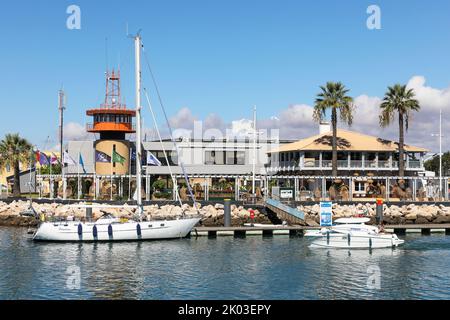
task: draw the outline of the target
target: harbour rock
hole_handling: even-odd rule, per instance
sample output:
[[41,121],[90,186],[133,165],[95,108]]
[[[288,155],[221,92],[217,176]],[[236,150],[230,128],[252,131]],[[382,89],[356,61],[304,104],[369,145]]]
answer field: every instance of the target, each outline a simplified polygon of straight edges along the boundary
[[450,223],[450,215],[444,215],[446,216],[440,215],[442,216],[438,216],[433,222],[434,223],[440,224],[441,223]]
[[408,222],[408,220],[416,220],[417,218],[417,214],[415,213],[409,213],[405,215],[405,218]]

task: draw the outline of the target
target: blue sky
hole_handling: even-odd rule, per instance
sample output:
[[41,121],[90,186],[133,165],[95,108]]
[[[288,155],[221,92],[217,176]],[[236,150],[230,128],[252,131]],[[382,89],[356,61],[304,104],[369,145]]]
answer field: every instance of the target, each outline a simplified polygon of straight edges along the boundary
[[[252,105],[257,105],[259,118],[269,118],[292,105],[301,104],[312,105],[319,86],[330,80],[344,82],[354,96],[364,95],[382,97],[387,86],[398,82],[407,83],[415,74],[425,77],[428,86],[441,89],[450,87],[450,2],[445,0],[425,1],[366,1],[362,0],[330,1],[133,1],[53,1],[18,1],[3,2],[0,8],[0,32],[2,44],[0,54],[2,76],[0,82],[2,121],[0,135],[10,132],[19,132],[34,143],[42,146],[49,135],[56,142],[57,118],[57,92],[63,83],[68,96],[66,122],[86,123],[85,109],[101,104],[104,93],[104,72],[106,67],[105,38],[108,38],[108,63],[110,67],[121,65],[123,94],[129,107],[134,107],[133,48],[132,41],[126,38],[126,22],[131,32],[140,29],[170,115],[175,115],[180,108],[187,108],[200,119],[212,112],[216,113],[226,122],[243,118],[250,118]],[[370,30],[366,28],[367,6],[377,4],[381,7],[382,30]],[[71,3],[81,7],[81,30],[67,30],[66,25],[66,9]],[[144,73],[145,86],[150,87],[148,73]]]

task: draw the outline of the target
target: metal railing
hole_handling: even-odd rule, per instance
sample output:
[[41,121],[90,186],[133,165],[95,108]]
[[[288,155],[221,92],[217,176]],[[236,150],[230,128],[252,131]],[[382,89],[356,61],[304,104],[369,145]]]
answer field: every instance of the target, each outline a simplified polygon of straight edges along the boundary
[[[385,160],[364,160],[366,161],[358,160],[351,160],[349,165],[349,160],[338,160],[337,162],[338,168],[348,168],[352,169],[356,168],[379,169],[398,169],[398,161],[393,161]],[[293,168],[297,169],[322,168],[332,168],[332,160],[322,160],[322,161],[314,159],[305,159],[302,164],[300,161],[284,161],[280,162],[279,167],[286,169]],[[410,160],[408,164],[405,160],[405,169],[422,169],[423,167],[421,161],[417,160]],[[268,167],[272,167],[276,168],[277,166],[268,165]]]

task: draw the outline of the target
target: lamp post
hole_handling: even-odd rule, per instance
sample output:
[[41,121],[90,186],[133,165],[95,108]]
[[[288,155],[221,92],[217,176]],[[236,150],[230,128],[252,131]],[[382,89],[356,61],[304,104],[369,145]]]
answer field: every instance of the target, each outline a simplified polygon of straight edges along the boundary
[[440,107],[439,118],[439,134],[432,134],[432,136],[438,136],[439,138],[439,196],[441,201],[443,193],[442,186],[442,107]]

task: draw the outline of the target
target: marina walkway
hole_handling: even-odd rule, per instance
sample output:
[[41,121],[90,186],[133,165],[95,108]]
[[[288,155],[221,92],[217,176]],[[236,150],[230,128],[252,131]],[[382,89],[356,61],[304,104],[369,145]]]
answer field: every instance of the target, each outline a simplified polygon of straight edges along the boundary
[[[305,231],[308,230],[320,229],[320,227],[314,227],[294,225],[295,226],[273,225],[269,225],[265,226],[261,225],[254,225],[256,226],[234,227],[196,227],[191,233],[191,237],[208,236],[206,237],[231,236],[237,237],[256,236],[275,236],[279,235],[298,236],[302,236]],[[407,225],[386,225],[385,228],[386,232],[393,232],[400,235],[408,233],[420,233],[424,235],[428,235],[432,233],[445,233],[446,235],[450,235],[450,224],[429,224],[417,225],[409,224]]]

